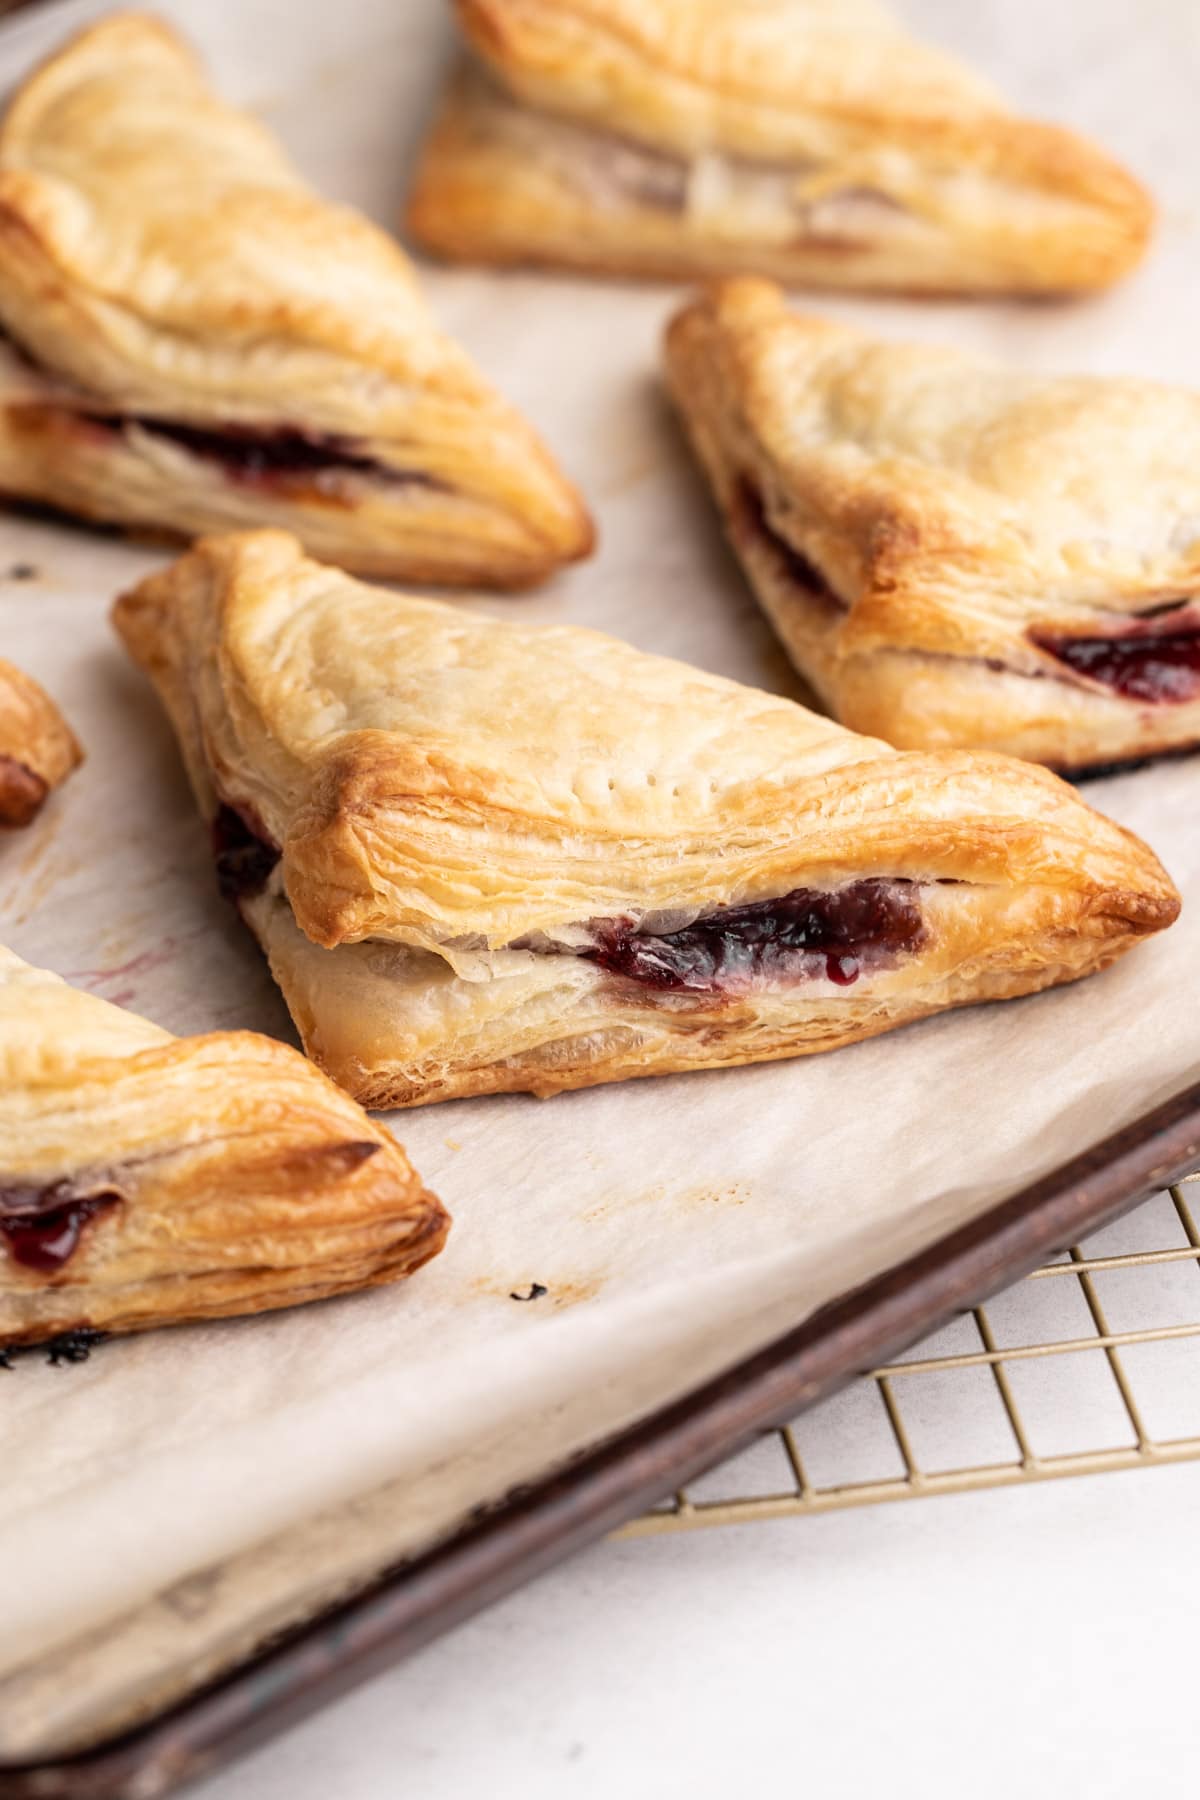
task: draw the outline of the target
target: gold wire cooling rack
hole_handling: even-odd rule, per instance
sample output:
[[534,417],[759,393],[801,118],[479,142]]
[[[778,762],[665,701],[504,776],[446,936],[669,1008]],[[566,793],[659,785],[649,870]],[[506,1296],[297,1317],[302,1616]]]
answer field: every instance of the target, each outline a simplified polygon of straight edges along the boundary
[[620,1535],[642,1535],[819,1513],[851,1507],[1200,1459],[1200,1233],[1182,1185],[1169,1189],[1112,1227],[1040,1268],[1013,1289],[962,1317],[903,1357],[870,1372],[844,1393],[776,1432],[624,1528]]

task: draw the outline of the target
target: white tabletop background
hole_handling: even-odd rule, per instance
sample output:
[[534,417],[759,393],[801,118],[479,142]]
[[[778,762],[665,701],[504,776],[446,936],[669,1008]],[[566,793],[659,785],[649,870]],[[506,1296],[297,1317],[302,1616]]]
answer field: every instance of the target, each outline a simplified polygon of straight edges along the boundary
[[[598,1545],[203,1787],[206,1800],[472,1800],[591,1800],[591,1796],[707,1800],[752,1792],[1040,1800],[1193,1797],[1200,1789],[1196,1720],[1200,1559],[1195,1554],[1200,1464],[743,1527]],[[982,62],[1024,107],[1087,127],[1154,179],[1173,227],[1151,279],[1195,281],[1189,213],[1200,179],[1200,5],[1191,0],[1023,0],[906,0],[907,15]],[[1103,367],[1104,347],[1081,317],[1076,363]],[[1046,326],[1061,354],[1071,331],[1049,313]],[[1163,345],[1147,345],[1143,367],[1159,374]],[[220,29],[236,30],[236,0]]]
[[1191,1465],[692,1534],[598,1545],[208,1785],[203,1800],[381,1800],[385,1796],[462,1800],[484,1795],[524,1800],[719,1799],[753,1793],[989,1800],[1183,1800],[1197,1793],[1196,1719],[1200,1561],[1194,1553],[1200,1466]]

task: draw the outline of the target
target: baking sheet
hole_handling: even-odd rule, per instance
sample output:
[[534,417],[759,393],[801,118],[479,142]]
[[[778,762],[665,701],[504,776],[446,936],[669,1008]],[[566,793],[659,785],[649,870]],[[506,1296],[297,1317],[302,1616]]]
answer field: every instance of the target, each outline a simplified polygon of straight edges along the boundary
[[[938,1020],[822,1059],[561,1096],[458,1103],[395,1117],[396,1131],[457,1220],[447,1253],[411,1285],[298,1313],[111,1344],[80,1368],[24,1361],[0,1384],[0,1500],[7,1529],[0,1581],[0,1758],[59,1754],[166,1701],[288,1621],[443,1535],[475,1508],[674,1396],[1200,1076],[1200,1023],[1187,997],[1200,936],[1200,905],[1169,934],[1081,988]],[[237,1025],[292,1035],[256,949],[215,895],[206,847],[165,723],[107,629],[110,596],[162,559],[111,539],[0,519],[0,649],[49,685],[80,732],[90,759],[33,832],[0,847],[0,938],[25,956],[181,1032]],[[579,621],[782,693],[800,691],[726,553],[658,387],[656,341],[675,294],[547,278],[430,271],[428,284],[441,317],[542,429],[597,508],[601,556],[535,597],[478,602],[488,611]],[[1149,6],[1134,47],[1116,0],[1089,7],[1088,34],[1026,1],[965,19],[945,0],[909,0],[912,20],[984,58],[1030,108],[1075,115],[1153,178],[1172,209],[1153,265],[1114,297],[1071,309],[826,303],[827,309],[921,337],[947,336],[1033,364],[1197,378],[1189,289],[1196,239],[1187,190],[1200,142],[1193,116],[1194,26],[1167,0]],[[162,6],[200,42],[225,93],[258,107],[322,188],[392,222],[446,44],[440,0],[351,0],[303,19],[277,0]],[[1186,895],[1200,895],[1200,843],[1189,819],[1196,767],[1185,762],[1091,787],[1088,797],[1154,843]],[[75,23],[106,9],[67,3],[8,23],[0,36],[0,86]]]

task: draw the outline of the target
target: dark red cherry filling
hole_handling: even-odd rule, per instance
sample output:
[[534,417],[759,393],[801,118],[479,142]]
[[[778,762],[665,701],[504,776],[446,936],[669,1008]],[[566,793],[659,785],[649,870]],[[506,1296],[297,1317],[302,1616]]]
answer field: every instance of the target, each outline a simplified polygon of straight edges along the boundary
[[735,991],[768,982],[825,977],[840,986],[851,986],[867,968],[878,967],[920,947],[927,933],[913,882],[875,879],[856,882],[832,891],[801,888],[777,899],[724,909],[671,934],[656,936],[638,932],[629,919],[594,922],[595,946],[582,953],[610,972],[664,991]]
[[221,802],[211,827],[211,838],[219,889],[224,898],[235,902],[261,893],[280,858],[281,851],[270,838],[248,804],[237,807]]
[[755,539],[772,553],[784,574],[796,585],[806,590],[809,595],[818,598],[843,611],[844,603],[817,567],[773,528],[769,520],[762,491],[748,476],[741,476],[736,489],[732,511],[732,519],[735,537]]
[[49,787],[44,778],[15,758],[0,753],[0,829],[26,827],[32,822],[47,798]]
[[94,1193],[79,1194],[67,1180],[40,1186],[0,1182],[0,1239],[13,1261],[41,1274],[55,1274],[63,1268],[77,1249],[88,1222],[120,1203],[122,1196],[114,1190],[104,1189]]
[[[196,457],[221,464],[231,478],[247,485],[307,485],[321,491],[321,477],[358,473],[377,481],[449,492],[447,483],[424,471],[397,469],[362,452],[354,438],[288,424],[274,428],[232,424],[215,429],[179,421],[74,408],[63,402],[37,403],[21,408],[34,421],[63,418],[99,432],[119,432],[131,426],[174,443]],[[54,375],[16,340],[0,330],[0,340],[24,365],[50,381]]]
[[352,439],[291,426],[270,430],[244,426],[229,426],[216,431],[179,422],[139,417],[112,420],[101,416],[86,415],[93,424],[135,425],[150,434],[169,440],[196,457],[220,463],[238,482],[269,485],[295,477],[316,479],[329,472],[357,472],[390,482],[440,489],[444,484],[427,473],[395,469],[359,452]]
[[1156,704],[1180,704],[1200,697],[1200,620],[1190,608],[1183,619],[1178,608],[1158,608],[1154,618],[1131,623],[1130,628],[1107,635],[1074,636],[1035,628],[1030,631],[1031,641],[1079,675],[1113,689],[1127,699]]

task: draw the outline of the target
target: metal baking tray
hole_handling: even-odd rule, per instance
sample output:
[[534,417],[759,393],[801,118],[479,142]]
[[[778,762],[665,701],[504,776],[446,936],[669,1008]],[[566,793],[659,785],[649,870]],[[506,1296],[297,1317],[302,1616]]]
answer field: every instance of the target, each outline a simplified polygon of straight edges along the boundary
[[1200,1165],[1200,1084],[1193,1084],[1129,1126],[991,1208],[978,1219],[827,1306],[798,1328],[683,1398],[577,1458],[569,1467],[514,1494],[431,1553],[386,1572],[355,1598],[321,1614],[263,1649],[218,1682],[124,1736],[59,1762],[0,1766],[0,1800],[151,1800],[205,1774],[286,1728],[682,1487],[707,1469],[974,1305]]

